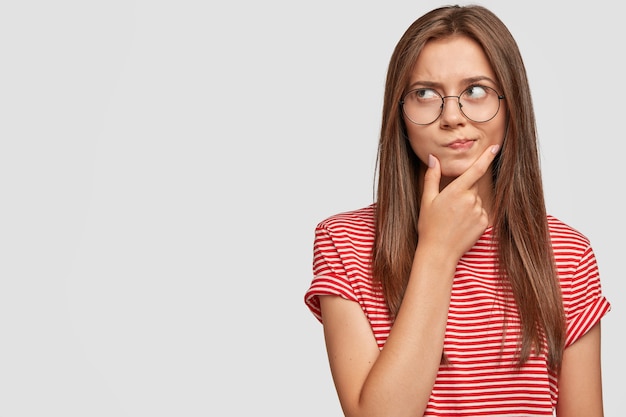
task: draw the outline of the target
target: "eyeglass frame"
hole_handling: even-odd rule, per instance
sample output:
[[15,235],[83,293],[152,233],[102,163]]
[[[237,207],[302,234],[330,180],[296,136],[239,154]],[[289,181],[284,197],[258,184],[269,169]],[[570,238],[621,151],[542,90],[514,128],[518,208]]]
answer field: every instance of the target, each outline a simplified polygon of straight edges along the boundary
[[[467,92],[470,89],[478,85],[471,85],[461,92],[458,96],[452,95],[443,96],[433,88],[427,88],[421,87],[410,90],[404,94],[400,100],[400,106],[403,113],[411,123],[421,126],[426,126],[435,123],[441,116],[443,114],[446,98],[457,98],[457,104],[462,115],[467,119],[475,123],[485,123],[495,118],[498,113],[501,106],[500,104],[501,100],[505,99],[505,95],[501,95],[495,88],[483,85],[479,85],[479,87],[489,89],[495,92],[498,99],[498,107],[493,116],[486,120],[482,121],[477,121],[467,116],[463,110],[460,101],[461,96]],[[430,89],[440,96],[442,103],[440,107],[440,112],[434,120],[428,123],[417,123],[411,119],[404,109],[405,99],[410,93],[425,89]]]

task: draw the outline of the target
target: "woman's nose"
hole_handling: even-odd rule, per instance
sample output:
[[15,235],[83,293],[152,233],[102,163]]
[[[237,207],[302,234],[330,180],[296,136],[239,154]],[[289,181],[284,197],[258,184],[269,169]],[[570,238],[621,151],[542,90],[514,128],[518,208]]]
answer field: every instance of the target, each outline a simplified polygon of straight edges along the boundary
[[[461,110],[462,106],[459,96],[443,96],[442,99],[442,105],[443,107],[440,119],[440,123],[445,126],[449,126],[461,124],[465,123],[466,119],[464,115]],[[451,99],[447,102],[446,99]]]

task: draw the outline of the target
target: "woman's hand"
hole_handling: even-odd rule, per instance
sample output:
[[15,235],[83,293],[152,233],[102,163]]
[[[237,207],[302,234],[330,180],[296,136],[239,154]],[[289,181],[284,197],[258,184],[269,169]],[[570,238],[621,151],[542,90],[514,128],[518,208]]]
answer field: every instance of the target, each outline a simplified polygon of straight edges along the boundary
[[458,259],[469,250],[486,229],[489,223],[489,217],[478,191],[478,182],[487,173],[492,162],[499,149],[499,145],[494,145],[485,150],[469,169],[440,191],[441,168],[438,159],[432,155],[429,156],[429,166],[425,174],[418,226],[418,231],[420,238],[420,244],[425,243],[453,255]]

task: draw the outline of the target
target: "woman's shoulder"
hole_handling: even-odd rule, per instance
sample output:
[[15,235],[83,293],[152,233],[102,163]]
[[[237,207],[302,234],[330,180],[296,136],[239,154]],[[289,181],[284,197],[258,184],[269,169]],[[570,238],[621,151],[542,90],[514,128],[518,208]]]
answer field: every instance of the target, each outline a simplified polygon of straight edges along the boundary
[[548,215],[547,218],[549,230],[553,245],[564,245],[562,244],[578,246],[582,248],[586,248],[591,245],[587,236],[576,228],[552,215]]
[[316,229],[325,229],[331,231],[339,231],[343,230],[347,231],[352,230],[360,230],[364,232],[373,232],[375,220],[375,203],[361,208],[340,212],[332,215],[319,222]]

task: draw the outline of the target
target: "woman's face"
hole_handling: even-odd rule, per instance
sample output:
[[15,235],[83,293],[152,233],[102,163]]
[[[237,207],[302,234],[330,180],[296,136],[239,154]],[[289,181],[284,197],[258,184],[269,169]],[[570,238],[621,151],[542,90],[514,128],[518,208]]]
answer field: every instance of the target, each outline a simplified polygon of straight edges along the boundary
[[[494,107],[487,106],[486,113],[483,111],[485,92],[497,91],[496,96],[503,94],[494,73],[482,49],[475,41],[463,36],[456,36],[443,39],[429,41],[419,55],[410,78],[410,84],[406,91],[419,89],[411,99],[418,101],[421,110],[416,118],[424,114],[434,114],[429,121],[417,120],[426,123],[436,117],[441,101],[438,96],[458,96],[467,91],[461,101],[465,103],[464,111],[474,119],[486,118],[485,114],[491,114]],[[483,152],[487,147],[497,144],[502,145],[506,127],[506,110],[504,100],[496,100],[500,107],[494,118],[484,122],[476,122],[469,119],[461,112],[457,97],[446,97],[442,113],[432,124],[418,125],[409,120],[406,113],[408,107],[407,97],[404,104],[405,108],[404,119],[411,147],[420,160],[427,165],[429,153],[435,155],[441,163],[442,183],[448,182],[465,172]],[[492,90],[483,88],[489,86]]]

